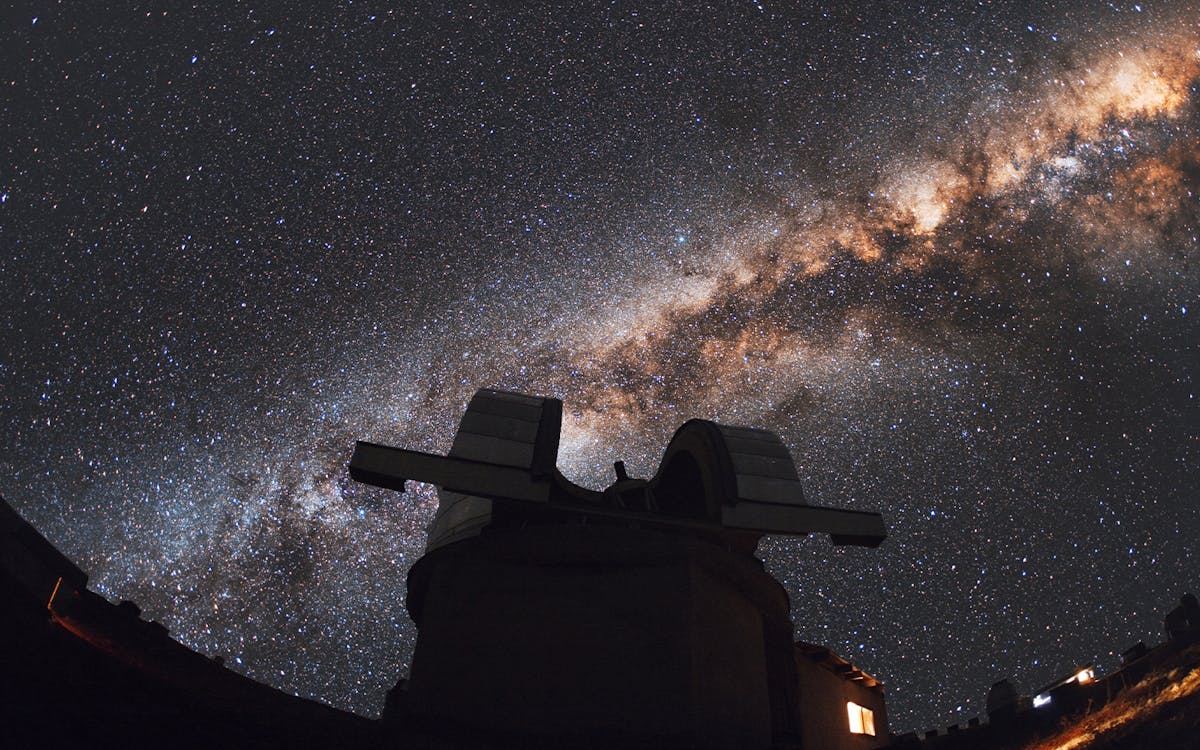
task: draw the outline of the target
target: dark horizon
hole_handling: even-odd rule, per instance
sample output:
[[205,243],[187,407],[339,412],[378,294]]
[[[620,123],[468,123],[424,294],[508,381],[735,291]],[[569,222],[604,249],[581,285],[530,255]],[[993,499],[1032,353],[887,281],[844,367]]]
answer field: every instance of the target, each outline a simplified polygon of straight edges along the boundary
[[1111,670],[1128,644],[1161,640],[1163,604],[1196,587],[1200,424],[1195,395],[1200,289],[1200,14],[1183,4],[903,4],[867,11],[753,2],[707,6],[547,6],[504,13],[462,2],[405,13],[349,3],[314,18],[241,4],[224,14],[198,7],[145,11],[39,4],[6,29],[5,113],[11,128],[0,171],[0,265],[8,282],[0,379],[0,493],[113,600],[132,599],[188,646],[260,681],[370,716],[408,666],[415,630],[404,611],[404,574],[421,553],[437,498],[428,486],[400,495],[352,483],[345,468],[357,439],[444,453],[471,392],[489,386],[563,399],[561,471],[574,482],[600,490],[620,459],[634,476],[652,476],[673,429],[691,417],[773,430],[791,450],[810,503],[883,512],[890,536],[879,550],[832,548],[825,539],[765,539],[758,554],[791,595],[797,638],[828,647],[884,682],[895,731],[948,725],[982,713],[986,686],[1006,676],[1030,690],[1080,662]]

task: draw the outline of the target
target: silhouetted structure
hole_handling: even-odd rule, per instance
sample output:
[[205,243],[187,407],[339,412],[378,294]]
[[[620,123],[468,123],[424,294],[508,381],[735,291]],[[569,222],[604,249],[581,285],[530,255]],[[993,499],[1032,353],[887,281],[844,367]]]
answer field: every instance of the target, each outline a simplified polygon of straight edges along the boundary
[[994,725],[1001,726],[1009,726],[1014,723],[1019,712],[1027,707],[1028,700],[1023,703],[1017,690],[1010,680],[1006,678],[993,684],[988,692],[986,702],[986,709],[989,721]]
[[[792,642],[786,594],[752,555],[761,529],[833,532],[835,542],[877,544],[883,536],[879,517],[804,506],[791,458],[771,434],[692,421],[678,431],[654,480],[637,480],[618,467],[616,483],[602,494],[575,487],[556,473],[557,401],[482,391],[467,410],[504,419],[464,418],[450,460],[360,443],[355,475],[402,488],[396,465],[447,473],[428,552],[410,573],[408,608],[421,627],[412,676],[389,693],[382,723],[283,693],[225,669],[222,660],[189,651],[129,601],[112,604],[87,589],[88,577],[0,499],[0,747],[377,748],[498,750],[511,747],[910,748],[925,750],[1016,748],[1054,731],[1086,731],[1096,709],[1143,712],[1103,738],[1103,748],[1192,747],[1200,721],[1200,692],[1197,688],[1196,599],[1186,595],[1165,620],[1170,640],[1151,649],[1140,643],[1124,652],[1121,670],[1097,679],[1089,667],[1078,667],[1029,697],[1003,679],[988,691],[989,724],[974,719],[943,732],[889,736],[882,685],[823,646]],[[478,488],[498,464],[501,479],[517,477],[532,499],[509,499],[505,486]],[[446,469],[471,469],[464,480]]]
[[380,747],[384,736],[378,723],[287,694],[225,669],[217,660],[195,653],[170,638],[165,626],[143,620],[132,601],[113,605],[86,588],[87,576],[0,499],[0,747],[177,748],[210,748]]
[[409,572],[407,608],[419,628],[410,679],[393,693],[387,718],[412,727],[456,726],[521,745],[546,743],[558,747],[653,747],[752,748],[839,746],[871,747],[886,744],[888,737],[882,690],[876,681],[819,647],[793,645],[788,594],[753,555],[762,533],[790,534],[829,533],[835,544],[879,545],[885,535],[880,515],[806,505],[791,456],[776,435],[765,431],[690,420],[675,433],[653,480],[630,479],[618,461],[614,484],[601,493],[576,486],[556,471],[561,401],[482,389],[472,399],[446,458],[359,442],[349,469],[358,480],[402,491],[407,478],[438,484],[440,501],[425,554]]
[[1189,593],[1183,595],[1178,606],[1168,612],[1164,619],[1164,629],[1169,640],[1192,640],[1200,636],[1200,603],[1194,595]]

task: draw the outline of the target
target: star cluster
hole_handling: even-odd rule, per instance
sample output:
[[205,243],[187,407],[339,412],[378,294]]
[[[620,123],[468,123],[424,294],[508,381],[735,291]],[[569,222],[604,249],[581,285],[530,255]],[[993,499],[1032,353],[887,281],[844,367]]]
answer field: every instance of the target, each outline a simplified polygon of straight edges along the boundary
[[471,392],[487,385],[564,399],[561,469],[580,484],[604,487],[616,458],[650,476],[673,429],[692,416],[774,429],[791,447],[811,502],[883,511],[891,536],[879,550],[832,548],[823,540],[765,539],[758,552],[791,594],[798,637],[831,647],[886,683],[893,730],[946,725],[982,713],[986,687],[1005,676],[1030,690],[1081,662],[1112,669],[1128,644],[1158,640],[1163,608],[1196,581],[1200,509],[1193,483],[1200,447],[1195,385],[1200,339],[1200,12],[1182,3],[894,3],[868,11],[818,3],[531,5],[506,11],[476,3],[435,3],[405,11],[354,1],[314,14],[301,4],[123,8],[43,2],[5,30],[0,86],[7,137],[0,155],[0,273],[6,281],[0,381],[0,490],[19,511],[86,570],[99,593],[135,600],[186,644],[266,683],[371,716],[407,667],[416,633],[403,608],[405,571],[420,556],[437,498],[427,486],[398,495],[351,482],[344,469],[356,439],[444,452]]

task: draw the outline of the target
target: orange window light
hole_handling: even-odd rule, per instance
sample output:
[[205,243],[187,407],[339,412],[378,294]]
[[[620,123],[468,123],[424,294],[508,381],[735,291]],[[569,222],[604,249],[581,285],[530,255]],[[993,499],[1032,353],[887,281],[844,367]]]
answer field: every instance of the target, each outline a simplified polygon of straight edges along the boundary
[[875,730],[873,712],[871,709],[861,706],[853,702],[847,702],[847,710],[850,732],[853,734],[863,734],[871,736],[875,736]]

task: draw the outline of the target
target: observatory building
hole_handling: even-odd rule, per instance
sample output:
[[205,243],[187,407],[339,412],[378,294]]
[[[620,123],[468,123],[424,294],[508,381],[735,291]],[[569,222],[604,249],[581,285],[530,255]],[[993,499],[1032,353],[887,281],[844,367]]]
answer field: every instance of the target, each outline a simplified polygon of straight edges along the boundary
[[617,461],[615,482],[603,492],[578,487],[556,469],[562,408],[560,400],[482,389],[470,402],[447,457],[359,442],[350,464],[353,478],[402,492],[407,479],[437,484],[440,502],[424,556],[410,569],[406,605],[419,630],[410,676],[390,694],[384,717],[398,730],[523,746],[661,748],[875,748],[890,743],[881,684],[823,647],[794,643],[788,595],[753,554],[762,535],[828,533],[834,543],[876,547],[886,536],[881,515],[806,505],[792,458],[776,434],[695,419],[678,428],[653,479],[630,479]]
[[481,390],[471,401],[447,457],[359,442],[349,468],[356,479],[400,491],[408,478],[436,484],[441,500],[424,556],[409,571],[407,608],[419,629],[410,675],[389,692],[381,720],[368,719],[278,690],[227,669],[220,655],[207,656],[187,648],[128,600],[114,604],[88,588],[88,576],[0,498],[0,747],[347,748],[353,750],[501,750],[505,748],[679,748],[785,750],[931,750],[1019,746],[1074,722],[1084,728],[1082,715],[1116,699],[1141,712],[1114,732],[1111,746],[1193,746],[1195,721],[1200,691],[1187,692],[1200,654],[1196,598],[1187,595],[1164,621],[1170,640],[1150,650],[1142,643],[1126,652],[1122,669],[1101,679],[1086,664],[1026,697],[1004,679],[987,694],[988,722],[891,736],[880,682],[821,645],[794,642],[788,595],[754,555],[761,535],[827,533],[835,544],[878,545],[885,536],[880,515],[806,505],[789,452],[772,433],[693,419],[676,432],[653,479],[630,479],[618,461],[614,484],[601,492],[575,486],[555,469],[562,403],[518,394]]

